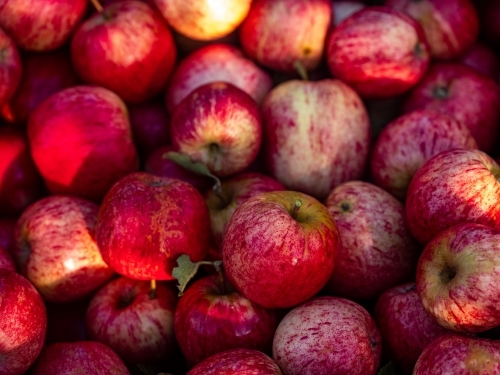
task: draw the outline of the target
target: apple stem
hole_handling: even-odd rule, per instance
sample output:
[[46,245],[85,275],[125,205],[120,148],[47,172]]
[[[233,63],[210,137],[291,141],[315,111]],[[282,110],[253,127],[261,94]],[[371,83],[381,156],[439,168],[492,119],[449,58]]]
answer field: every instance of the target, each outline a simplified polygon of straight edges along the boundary
[[218,272],[219,278],[221,283],[222,293],[226,295],[227,291],[224,274],[222,268],[222,264],[219,260],[218,262],[214,262],[213,265],[217,272]]
[[102,6],[99,2],[98,0],[91,0],[91,2],[97,11],[97,12],[101,13],[103,11],[103,7]]
[[295,219],[296,219],[299,212],[300,208],[302,204],[302,201],[299,199],[298,198],[295,202],[292,213],[292,217]]
[[296,70],[302,79],[306,81],[309,80],[307,71],[304,66],[300,60],[296,60],[293,64],[293,66]]
[[150,279],[150,288],[149,295],[150,299],[155,299],[156,297],[156,280],[152,279],[151,281]]

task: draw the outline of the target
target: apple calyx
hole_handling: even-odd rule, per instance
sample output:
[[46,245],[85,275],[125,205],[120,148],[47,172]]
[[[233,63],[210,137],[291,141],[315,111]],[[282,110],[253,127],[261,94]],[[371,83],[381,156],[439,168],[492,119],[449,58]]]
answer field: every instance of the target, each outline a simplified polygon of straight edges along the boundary
[[440,279],[443,284],[447,284],[452,281],[455,277],[457,272],[456,269],[446,264],[443,268],[439,273],[439,275]]
[[302,205],[302,201],[299,199],[298,198],[295,202],[294,206],[292,210],[291,215],[293,219],[297,219],[297,216],[299,212],[300,208]]
[[189,255],[183,254],[177,258],[176,263],[177,261],[178,266],[173,268],[172,275],[178,282],[177,286],[179,290],[178,297],[182,296],[185,289],[190,280],[195,276],[198,270],[201,265],[212,265],[218,272],[222,282],[223,287],[225,286],[224,279],[222,271],[222,261],[200,261],[193,263],[190,259]]
[[440,99],[444,99],[448,98],[449,94],[448,88],[444,86],[436,86],[433,90],[433,96],[436,98]]
[[296,60],[293,64],[293,66],[299,75],[302,79],[302,80],[307,81],[309,80],[307,71],[306,69],[300,60]]

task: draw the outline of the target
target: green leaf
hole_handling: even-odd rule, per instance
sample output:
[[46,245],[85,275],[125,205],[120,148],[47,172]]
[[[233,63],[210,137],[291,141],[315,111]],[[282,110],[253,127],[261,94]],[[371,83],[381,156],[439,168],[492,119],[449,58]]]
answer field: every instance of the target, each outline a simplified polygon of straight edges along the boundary
[[398,375],[396,371],[396,367],[395,367],[393,362],[392,361],[388,363],[383,367],[381,369],[378,373],[378,375]]
[[188,255],[183,254],[177,258],[178,267],[174,267],[172,272],[172,276],[177,279],[178,283],[179,295],[181,297],[188,283],[196,274],[201,262],[193,263]]
[[170,151],[163,154],[162,158],[171,160],[172,161],[186,169],[195,173],[198,174],[209,177],[213,179],[220,184],[220,181],[218,177],[211,173],[207,166],[201,162],[197,162],[193,161],[189,155],[178,152]]

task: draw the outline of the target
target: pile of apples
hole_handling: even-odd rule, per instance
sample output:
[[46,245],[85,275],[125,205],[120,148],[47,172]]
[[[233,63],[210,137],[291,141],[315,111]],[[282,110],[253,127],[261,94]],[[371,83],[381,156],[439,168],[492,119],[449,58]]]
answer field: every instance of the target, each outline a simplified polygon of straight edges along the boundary
[[361,375],[500,374],[500,164],[500,0],[397,0],[371,1],[289,0],[5,0],[0,1],[0,375],[155,374],[190,375]]

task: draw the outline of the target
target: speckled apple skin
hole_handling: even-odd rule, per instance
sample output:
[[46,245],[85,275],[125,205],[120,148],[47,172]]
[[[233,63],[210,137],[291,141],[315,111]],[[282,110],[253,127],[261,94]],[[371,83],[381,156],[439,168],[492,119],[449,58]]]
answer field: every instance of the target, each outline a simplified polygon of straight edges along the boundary
[[471,0],[426,0],[422,1],[402,0],[386,0],[385,4],[405,12],[420,23],[425,33],[426,39],[429,45],[431,56],[436,59],[451,59],[458,56],[473,44],[477,37],[479,32],[479,22],[477,12]]
[[329,68],[333,75],[351,86],[364,98],[377,99],[392,97],[406,92],[422,78],[429,64],[429,54],[423,30],[417,22],[402,12],[392,8],[371,6],[363,9],[347,18],[334,29],[329,37],[326,47],[326,57]]
[[0,245],[0,269],[7,269],[16,272],[16,267],[14,262],[10,254],[4,247]]
[[[436,63],[431,66],[422,80],[414,88],[404,102],[403,109],[404,113],[420,109],[431,109],[448,114],[466,125],[477,142],[481,150],[488,152],[495,148],[500,129],[498,125],[500,121],[500,88],[494,80],[477,72],[473,69],[458,63]],[[440,98],[435,91],[442,88],[447,91],[446,97]]]
[[115,352],[105,345],[101,343],[93,341],[81,341],[69,343],[67,342],[61,343],[55,343],[46,347],[42,352],[37,362],[29,374],[36,375],[52,375],[56,374],[73,375],[78,375],[82,374],[91,375],[130,375],[129,371],[121,359]]
[[76,71],[85,82],[107,88],[119,95],[125,102],[136,103],[143,102],[160,93],[165,87],[175,64],[177,53],[173,37],[167,26],[155,10],[145,3],[138,1],[124,1],[106,6],[102,13],[97,13],[80,25],[73,37],[71,43],[71,51],[72,61]]
[[114,93],[104,88],[84,85],[65,89],[51,96],[38,106],[30,117],[27,130],[34,161],[52,194],[70,194],[93,200],[100,201],[115,182],[124,176],[138,169],[137,153],[133,143],[127,109],[124,102]]
[[[11,99],[19,85],[20,81],[22,77],[23,69],[20,56],[16,45],[12,39],[4,30],[0,28],[0,51],[2,51],[2,55],[0,57],[0,106],[6,104]],[[0,7],[0,13],[1,11],[1,5]]]
[[[291,307],[303,302],[318,293],[331,276],[339,243],[339,233],[334,221],[325,206],[314,198],[300,192],[286,191],[262,193],[247,200],[235,211],[228,225],[222,246],[223,262],[228,278],[239,291],[250,300],[268,308],[282,308]],[[296,200],[301,200],[302,204],[296,218],[291,217]]]
[[[452,330],[468,333],[482,332],[500,325],[500,231],[479,224],[469,223],[463,223],[454,226],[438,234],[425,248],[418,263],[416,281],[418,294],[426,311],[432,315],[441,326]],[[442,275],[449,266],[456,274],[451,280],[443,279]]]
[[83,18],[88,2],[87,0],[2,0],[0,3],[0,26],[10,34],[18,46],[23,49],[35,51],[45,51],[57,49],[62,46],[68,39],[78,23]]
[[335,268],[325,288],[328,293],[353,300],[374,300],[389,288],[412,279],[421,249],[417,242],[412,237],[406,225],[404,205],[384,190],[370,183],[361,181],[351,181],[340,185],[332,191],[325,203],[336,224],[340,234],[341,244],[338,251]]
[[272,81],[270,75],[242,54],[244,53],[236,47],[231,45],[218,43],[206,46],[199,49],[182,59],[174,71],[167,87],[166,96],[166,104],[169,111],[172,112],[176,105],[179,103],[196,88],[210,82],[222,81],[231,83],[247,93],[260,105],[266,95],[272,87]]
[[12,271],[0,268],[0,317],[0,371],[1,375],[21,375],[28,369],[38,356],[43,346],[46,334],[47,324],[47,318],[45,306],[42,298],[30,282],[20,275]]
[[324,296],[314,298],[290,311],[281,321],[276,331],[273,343],[273,358],[282,370],[284,375],[376,375],[380,363],[382,351],[381,337],[373,319],[364,308],[352,301],[340,298]]
[[173,286],[160,282],[156,283],[156,295],[154,299],[149,296],[150,288],[150,282],[135,280],[123,277],[119,277],[101,288],[92,298],[86,312],[86,325],[88,333],[90,339],[100,342],[110,347],[125,361],[129,363],[153,363],[163,361],[171,356],[175,343],[173,324],[173,316],[177,301],[177,296]]
[[453,149],[442,152],[428,160],[417,172],[411,181],[408,189],[405,210],[409,229],[413,236],[423,244],[427,243],[436,235],[445,229],[462,222],[473,222],[500,229],[500,183],[496,180],[500,175],[500,166],[490,157],[482,151],[469,149]]
[[235,290],[233,286],[228,283],[223,287],[218,275],[214,274],[199,280],[189,286],[181,298],[175,312],[174,328],[178,344],[189,364],[193,366],[213,355],[228,350],[242,348],[257,350],[270,354],[274,334],[279,322],[278,311],[264,308],[252,302]]
[[96,240],[105,262],[121,275],[140,280],[172,280],[171,270],[177,266],[176,259],[183,254],[187,254],[194,263],[205,257],[211,238],[209,213],[202,196],[191,184],[175,179],[156,176],[143,172],[136,172],[124,177],[111,188],[100,207],[96,225]]
[[443,151],[454,148],[478,148],[477,143],[470,133],[468,127],[449,115],[432,110],[423,109],[411,112],[400,117],[388,124],[379,135],[373,148],[370,160],[370,170],[375,184],[386,190],[399,199],[404,200],[411,179],[424,163],[433,156]]
[[393,361],[404,374],[411,374],[419,356],[426,347],[436,338],[449,332],[435,321],[433,317],[426,312],[418,296],[415,283],[409,282],[389,289],[383,293],[377,301],[374,311],[374,318],[381,333],[384,351],[389,359]]
[[[252,163],[257,156],[261,145],[262,135],[262,126],[260,113],[256,102],[246,93],[230,83],[220,82],[213,82],[201,86],[193,91],[177,105],[172,115],[170,127],[172,143],[175,149],[190,156],[192,160],[204,163],[212,173],[222,178],[242,171]],[[212,145],[218,146],[216,152],[211,149]]]
[[364,105],[359,97],[350,87],[338,80],[325,79],[315,82],[291,80],[277,86],[269,93],[261,107],[264,125],[264,153],[265,163],[271,175],[291,190],[297,190],[313,196],[321,200],[327,197],[331,190],[340,183],[359,178],[363,175],[367,161],[371,138],[369,119]]
[[436,339],[428,345],[419,358],[413,371],[413,375],[433,375],[437,374],[446,375],[495,375],[500,374],[500,342],[492,340],[454,334],[449,334]]
[[26,209],[20,217],[15,230],[16,244],[14,258],[22,274],[28,278],[39,291],[46,300],[54,302],[67,302],[76,300],[91,293],[113,276],[114,272],[103,260],[95,240],[95,226],[99,208],[95,203],[75,197],[67,196],[50,196],[37,201]]

